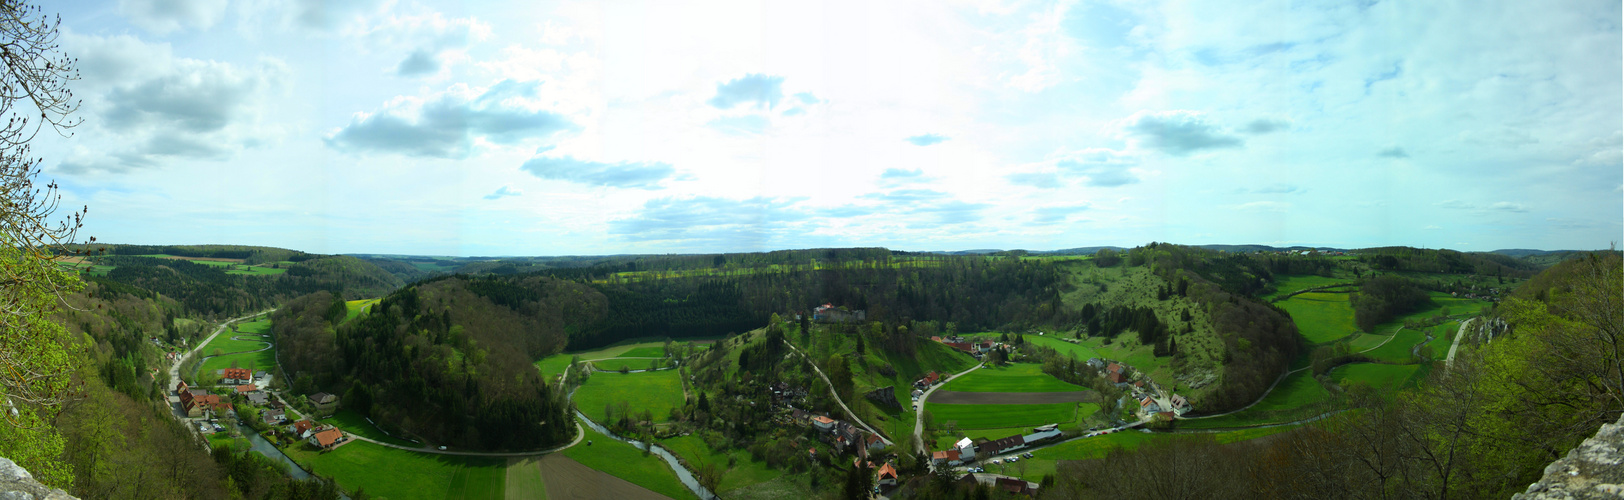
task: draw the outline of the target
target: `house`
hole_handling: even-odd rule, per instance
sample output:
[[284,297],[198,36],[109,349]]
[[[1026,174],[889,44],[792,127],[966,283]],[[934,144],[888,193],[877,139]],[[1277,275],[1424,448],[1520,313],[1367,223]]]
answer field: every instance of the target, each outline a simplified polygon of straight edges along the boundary
[[943,451],[934,452],[932,456],[932,463],[937,466],[941,466],[945,465],[952,466],[956,466],[961,464],[959,451],[955,449]]
[[811,417],[811,414],[803,410],[796,408],[791,408],[791,418],[793,422],[798,425],[806,425]]
[[976,351],[984,353],[993,349],[994,345],[993,341],[981,341],[976,347]]
[[344,437],[342,432],[335,428],[329,428],[315,432],[309,437],[308,442],[322,449],[330,449],[343,441]]
[[877,434],[868,434],[866,438],[866,449],[872,451],[877,451],[886,447],[884,442]]
[[975,459],[977,451],[973,441],[970,438],[966,437],[955,443],[955,448],[959,451],[960,457],[962,461],[967,461]]
[[1029,482],[1015,478],[997,477],[995,480],[995,488],[1014,494],[1026,495],[1030,496],[1036,493],[1037,488]]
[[972,354],[977,353],[972,344],[963,342],[944,342],[943,344],[955,349]]
[[262,414],[262,419],[266,424],[275,425],[285,422],[286,420],[285,412],[283,410],[267,409]]
[[324,392],[320,392],[308,397],[309,401],[315,406],[317,414],[329,415],[333,414],[338,409],[339,403],[339,397]]
[[1159,421],[1168,422],[1174,420],[1176,417],[1176,413],[1169,411],[1164,411],[1156,414],[1156,420]]
[[259,389],[257,386],[250,384],[244,384],[242,385],[237,385],[234,389],[237,394],[244,394],[259,391]]
[[245,395],[246,398],[250,404],[262,406],[270,402],[269,398],[265,393],[256,391],[257,392],[251,392]]
[[895,486],[898,478],[898,474],[895,468],[889,462],[882,465],[877,472],[876,479],[876,485],[883,486]]
[[1170,402],[1173,409],[1181,414],[1191,408],[1186,398],[1181,395],[1175,394],[1170,398]]
[[986,456],[992,456],[1002,454],[1014,450],[1026,447],[1026,442],[1022,435],[1016,435],[995,440],[989,441],[983,444],[980,449]]
[[1160,407],[1153,397],[1146,396],[1140,401],[1141,411],[1146,414],[1155,413],[1160,411]]
[[1100,369],[1105,367],[1105,363],[1102,359],[1098,358],[1091,358],[1086,361],[1087,365],[1091,367],[1096,369]]
[[175,391],[178,396],[180,393],[184,393],[189,390],[189,386],[183,381],[181,381],[176,384]]
[[301,436],[302,439],[305,433],[311,431],[314,427],[314,422],[308,419],[304,419],[293,423],[291,426],[292,431],[297,435]]
[[253,382],[252,370],[244,368],[227,368],[222,371],[222,383],[229,384],[249,384]]
[[814,426],[819,429],[827,432],[832,431],[835,421],[828,417],[819,415],[812,418],[811,420]]

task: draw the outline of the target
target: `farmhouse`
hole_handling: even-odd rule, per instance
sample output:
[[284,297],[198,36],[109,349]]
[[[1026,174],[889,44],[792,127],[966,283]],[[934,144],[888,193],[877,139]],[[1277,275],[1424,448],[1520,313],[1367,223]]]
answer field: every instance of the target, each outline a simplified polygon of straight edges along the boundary
[[308,440],[311,444],[323,449],[329,449],[342,442],[344,437],[341,431],[335,428],[328,428],[313,433]]
[[229,384],[249,384],[253,382],[253,376],[251,370],[244,368],[227,368],[222,371],[222,383]]

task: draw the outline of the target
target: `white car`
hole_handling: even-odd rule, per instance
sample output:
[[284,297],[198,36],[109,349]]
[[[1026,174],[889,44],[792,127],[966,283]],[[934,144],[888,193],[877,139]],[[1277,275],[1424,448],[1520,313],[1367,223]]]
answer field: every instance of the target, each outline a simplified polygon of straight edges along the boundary
[[439,446],[438,445],[438,450],[442,451],[446,451],[447,449],[447,447],[443,445]]

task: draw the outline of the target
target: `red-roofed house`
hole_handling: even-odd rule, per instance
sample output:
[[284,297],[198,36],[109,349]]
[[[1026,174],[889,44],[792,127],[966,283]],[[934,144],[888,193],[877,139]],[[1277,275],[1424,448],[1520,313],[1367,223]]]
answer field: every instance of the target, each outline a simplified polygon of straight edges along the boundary
[[998,477],[995,483],[997,488],[1015,494],[1030,495],[1034,493],[1028,482],[1021,479]]
[[945,465],[955,466],[960,464],[960,452],[956,449],[932,453],[932,460],[933,464],[938,466]]
[[256,391],[260,390],[257,386],[250,384],[245,384],[243,385],[237,385],[235,388],[235,392],[239,394],[243,394]]
[[828,417],[819,415],[821,416],[816,416],[811,419],[814,426],[815,426],[821,430],[828,431],[832,429],[834,424],[834,420]]
[[340,443],[344,437],[341,431],[335,428],[328,428],[314,433],[308,440],[311,444],[324,449],[329,449]]
[[222,382],[228,384],[247,384],[252,383],[252,374],[251,370],[244,368],[227,368],[222,371]]
[[1151,397],[1147,396],[1140,401],[1142,411],[1146,413],[1154,413],[1160,411],[1160,408],[1157,402]]
[[898,475],[896,469],[888,462],[881,466],[877,472],[876,480],[876,484],[882,486],[893,486],[897,483]]

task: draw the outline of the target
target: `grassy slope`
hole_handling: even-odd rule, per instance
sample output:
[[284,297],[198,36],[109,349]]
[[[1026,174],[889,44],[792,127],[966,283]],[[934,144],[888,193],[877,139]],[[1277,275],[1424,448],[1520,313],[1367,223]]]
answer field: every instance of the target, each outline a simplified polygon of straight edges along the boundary
[[1311,343],[1324,343],[1347,337],[1358,332],[1354,319],[1353,309],[1346,293],[1329,293],[1311,292],[1295,296],[1277,304],[1289,313],[1298,327],[1301,334]]
[[361,415],[351,410],[343,409],[336,412],[333,416],[317,421],[338,427],[348,433],[353,434],[387,443],[411,447],[421,446],[422,444],[390,436],[369,422]]
[[986,429],[1020,427],[1032,427],[1054,423],[1068,423],[1077,420],[1079,412],[1079,403],[984,405],[952,404],[929,403],[925,406],[939,426],[945,427],[948,422],[956,422],[958,429]]
[[1042,366],[1034,363],[1015,363],[1003,366],[987,366],[963,376],[942,387],[940,390],[967,392],[1066,392],[1083,390],[1082,387],[1062,381],[1042,372]]
[[1419,369],[1419,365],[1397,365],[1366,363],[1359,363],[1340,366],[1331,370],[1329,374],[1331,379],[1345,386],[1354,383],[1365,383],[1383,392],[1395,392],[1406,385]]
[[1178,426],[1182,428],[1216,428],[1245,426],[1290,421],[1310,416],[1311,410],[1310,405],[1328,400],[1332,396],[1318,381],[1311,376],[1311,371],[1306,370],[1290,375],[1262,400],[1245,411],[1221,417],[1179,421]]
[[502,499],[504,490],[506,461],[501,459],[485,459],[425,454],[389,448],[357,440],[327,453],[317,453],[301,443],[284,450],[292,459],[314,473],[334,478],[348,492],[362,487],[369,495],[398,500],[454,498]]
[[582,424],[587,439],[594,443],[589,446],[584,443],[568,449],[563,452],[568,457],[588,467],[604,472],[655,492],[675,498],[697,498],[678,479],[676,475],[663,460],[625,443],[611,439]]
[[623,401],[628,403],[634,412],[649,410],[656,422],[668,421],[671,409],[681,406],[684,402],[684,394],[678,372],[674,369],[655,372],[625,374],[613,373],[596,373],[577,390],[574,398],[577,408],[595,421],[604,422],[606,404],[617,404]]

